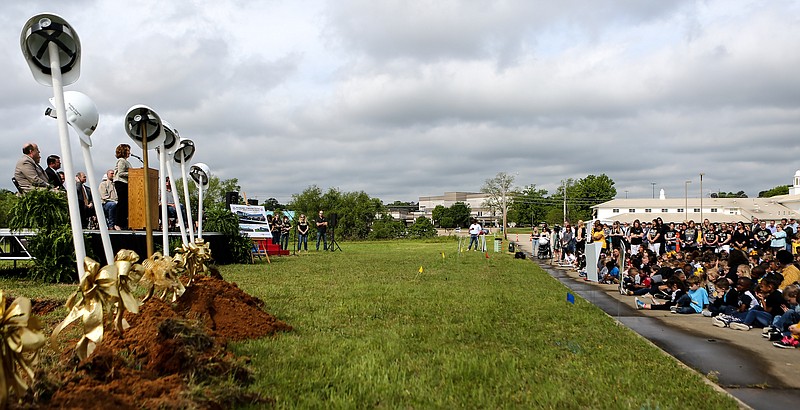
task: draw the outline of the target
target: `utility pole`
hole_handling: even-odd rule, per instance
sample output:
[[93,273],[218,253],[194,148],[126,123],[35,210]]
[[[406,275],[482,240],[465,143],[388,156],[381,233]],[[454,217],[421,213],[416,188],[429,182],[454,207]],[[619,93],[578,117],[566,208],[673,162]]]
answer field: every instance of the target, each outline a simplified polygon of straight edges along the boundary
[[564,189],[564,195],[563,208],[564,222],[568,221],[567,220],[567,206],[566,202],[567,196],[567,181],[563,179]]
[[651,182],[652,188],[652,198],[655,199],[655,187],[656,183],[655,182]]
[[701,172],[699,175],[700,177],[700,223],[702,224],[704,220],[703,217],[703,179],[704,173]]

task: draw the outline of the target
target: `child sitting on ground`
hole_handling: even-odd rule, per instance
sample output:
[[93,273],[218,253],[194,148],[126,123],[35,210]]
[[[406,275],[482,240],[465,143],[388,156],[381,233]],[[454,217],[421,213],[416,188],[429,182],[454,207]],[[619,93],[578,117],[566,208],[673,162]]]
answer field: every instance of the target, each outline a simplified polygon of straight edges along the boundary
[[721,314],[730,315],[736,312],[737,310],[739,298],[738,292],[732,287],[726,278],[723,277],[718,279],[715,284],[716,286],[714,301],[709,306],[709,310],[711,317],[716,316]]
[[627,294],[630,296],[634,295],[638,296],[646,294],[651,291],[651,278],[647,274],[645,270],[638,270],[638,275],[633,285],[628,289]]
[[773,343],[773,346],[781,348],[797,348],[800,344],[800,323],[792,325],[789,328],[790,335],[783,338],[781,341],[777,341]]
[[783,308],[785,312],[781,315],[775,316],[771,325],[764,328],[762,335],[767,338],[773,341],[781,340],[783,336],[789,336],[788,327],[793,324],[800,322],[800,305],[797,304],[798,295],[800,295],[800,285],[790,285],[783,291],[783,295],[785,302]]
[[618,284],[619,282],[620,273],[615,261],[612,257],[608,256],[610,257],[606,258],[605,267],[604,271],[601,270],[602,276],[599,283],[608,284]]
[[694,275],[687,279],[689,286],[689,291],[677,301],[677,305],[670,308],[671,313],[689,314],[700,313],[708,306],[709,302],[708,294],[705,288],[702,286],[703,280],[700,276]]
[[637,296],[635,299],[635,305],[637,309],[660,310],[669,310],[674,306],[675,306],[678,300],[685,295],[686,291],[685,283],[676,276],[671,277],[667,282],[667,285],[671,291],[670,299],[663,303],[656,302],[655,298],[651,296],[652,303],[643,303]]
[[759,300],[752,291],[753,281],[750,277],[740,277],[737,281],[735,288],[738,294],[737,309],[731,314],[722,314],[712,317],[712,325],[719,327],[728,327],[731,321],[738,320],[734,316],[745,314],[750,310],[759,306]]
[[731,321],[728,326],[732,329],[748,331],[756,326],[762,328],[770,325],[776,315],[782,315],[784,312],[784,299],[782,294],[777,288],[779,283],[768,275],[760,282],[758,291],[756,295],[760,301],[759,306],[751,309],[745,313],[739,313],[733,316],[740,320]]

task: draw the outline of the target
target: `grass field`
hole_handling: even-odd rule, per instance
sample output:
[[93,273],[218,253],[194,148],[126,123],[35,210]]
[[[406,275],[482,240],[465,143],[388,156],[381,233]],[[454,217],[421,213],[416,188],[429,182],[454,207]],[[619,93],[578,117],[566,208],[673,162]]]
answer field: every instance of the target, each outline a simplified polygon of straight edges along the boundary
[[[272,257],[272,264],[222,266],[223,276],[266,302],[266,310],[295,327],[295,331],[229,346],[238,354],[250,357],[256,379],[251,389],[276,400],[278,408],[624,408],[651,409],[692,408],[736,408],[736,402],[703,383],[699,377],[579,297],[574,305],[566,301],[567,289],[529,261],[517,260],[506,254],[467,252],[458,255],[455,238],[428,242],[410,241],[342,243],[343,252],[312,252],[295,257]],[[3,276],[0,286],[9,295],[66,299],[76,285],[49,285]],[[66,313],[63,308],[48,315],[55,324]],[[7,274],[8,265],[0,267]]]
[[224,266],[222,275],[267,303],[266,310],[295,327],[295,331],[231,346],[237,353],[251,357],[257,380],[252,389],[276,399],[278,408],[639,408],[643,409],[698,408],[736,408],[736,402],[706,385],[699,377],[579,297],[573,306],[566,301],[567,289],[529,261],[516,260],[505,254],[456,253],[456,242],[367,242],[342,244],[344,252],[313,252],[296,257],[273,258],[272,264]]

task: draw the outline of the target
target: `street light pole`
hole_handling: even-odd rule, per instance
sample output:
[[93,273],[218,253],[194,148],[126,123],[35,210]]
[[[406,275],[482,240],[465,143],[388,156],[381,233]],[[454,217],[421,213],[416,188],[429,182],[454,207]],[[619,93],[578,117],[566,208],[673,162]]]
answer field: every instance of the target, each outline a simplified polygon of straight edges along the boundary
[[688,184],[689,184],[693,181],[688,180],[686,181],[685,182],[685,222],[688,222]]
[[652,198],[655,199],[655,187],[656,183],[655,182],[651,182],[652,188]]
[[700,177],[700,220],[701,224],[704,221],[703,216],[703,179],[704,173],[701,172],[699,175]]

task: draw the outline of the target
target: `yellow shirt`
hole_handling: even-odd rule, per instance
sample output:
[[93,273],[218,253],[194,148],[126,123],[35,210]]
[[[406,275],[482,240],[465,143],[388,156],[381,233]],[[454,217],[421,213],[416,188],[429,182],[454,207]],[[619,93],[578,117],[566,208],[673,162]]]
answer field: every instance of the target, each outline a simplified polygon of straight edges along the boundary
[[782,292],[786,287],[795,282],[800,281],[800,270],[792,264],[788,264],[781,272],[784,278],[782,283],[780,284],[779,288]]
[[600,229],[602,230],[592,232],[592,242],[601,242],[602,244],[602,249],[606,249],[607,245],[605,238],[604,230]]

